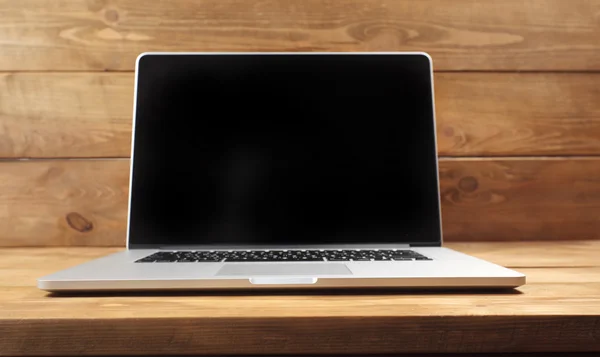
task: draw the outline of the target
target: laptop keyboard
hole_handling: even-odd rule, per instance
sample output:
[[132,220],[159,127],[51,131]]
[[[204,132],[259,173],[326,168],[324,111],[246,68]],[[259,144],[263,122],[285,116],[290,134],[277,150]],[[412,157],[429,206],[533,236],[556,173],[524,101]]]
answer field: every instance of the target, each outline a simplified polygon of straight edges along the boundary
[[431,259],[411,250],[267,250],[258,250],[254,251],[161,251],[136,261],[136,263],[164,263],[222,262],[282,262],[286,261],[303,262],[332,261],[426,261]]

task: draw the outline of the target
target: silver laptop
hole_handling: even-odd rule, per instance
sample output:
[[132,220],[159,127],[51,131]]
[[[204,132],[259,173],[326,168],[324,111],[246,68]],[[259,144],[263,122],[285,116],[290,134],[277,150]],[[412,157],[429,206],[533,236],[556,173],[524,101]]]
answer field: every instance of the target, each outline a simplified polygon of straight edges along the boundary
[[525,275],[443,247],[436,148],[431,57],[422,53],[147,53],[137,59],[127,250],[38,279],[38,288],[50,291],[137,290],[378,288],[513,288],[525,283]]

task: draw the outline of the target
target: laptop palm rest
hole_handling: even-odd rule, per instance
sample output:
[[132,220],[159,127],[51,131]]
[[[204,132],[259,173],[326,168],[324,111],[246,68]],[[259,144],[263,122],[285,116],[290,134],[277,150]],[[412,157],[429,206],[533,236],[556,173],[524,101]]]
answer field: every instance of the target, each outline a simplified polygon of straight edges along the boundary
[[293,264],[287,263],[283,264],[271,263],[264,264],[258,263],[234,263],[225,265],[215,274],[218,276],[248,276],[252,284],[315,284],[318,276],[335,275],[352,275],[352,273],[345,264],[327,264],[317,263],[319,264],[307,263]]

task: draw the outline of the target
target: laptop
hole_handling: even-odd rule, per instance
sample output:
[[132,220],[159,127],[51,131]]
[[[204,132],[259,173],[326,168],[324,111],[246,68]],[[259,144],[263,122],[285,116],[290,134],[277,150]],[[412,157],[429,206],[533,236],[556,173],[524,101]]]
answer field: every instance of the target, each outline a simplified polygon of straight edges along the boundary
[[126,250],[38,279],[38,288],[49,291],[192,290],[363,288],[515,288],[525,283],[525,275],[443,247],[436,139],[431,57],[425,53],[144,53],[137,58],[127,244]]

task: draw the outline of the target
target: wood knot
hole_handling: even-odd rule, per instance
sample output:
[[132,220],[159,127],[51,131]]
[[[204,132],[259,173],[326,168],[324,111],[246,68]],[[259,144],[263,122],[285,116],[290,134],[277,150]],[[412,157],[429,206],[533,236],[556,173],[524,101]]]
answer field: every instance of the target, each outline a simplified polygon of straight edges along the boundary
[[459,190],[455,188],[452,188],[442,193],[442,197],[447,201],[453,204],[458,204],[461,200],[461,195]]
[[85,218],[80,214],[76,212],[72,212],[66,215],[66,220],[69,226],[74,229],[80,232],[85,233],[91,231],[93,228],[93,223]]
[[116,10],[112,9],[108,9],[110,10],[106,10],[104,15],[106,20],[113,23],[118,21],[119,19],[119,14]]
[[478,187],[478,182],[476,178],[472,176],[468,176],[460,179],[458,183],[458,187],[463,191],[469,193],[476,191]]
[[453,128],[449,126],[445,126],[443,130],[444,135],[448,137],[453,137],[455,133]]

